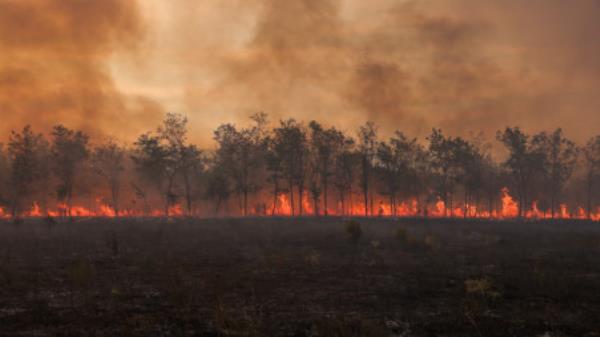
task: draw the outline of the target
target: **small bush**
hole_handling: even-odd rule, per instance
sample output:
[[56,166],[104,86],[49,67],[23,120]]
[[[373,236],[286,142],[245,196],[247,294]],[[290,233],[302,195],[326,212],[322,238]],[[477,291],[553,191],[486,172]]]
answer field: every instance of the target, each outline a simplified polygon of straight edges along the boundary
[[407,244],[407,243],[409,239],[409,235],[406,229],[402,227],[396,230],[396,234],[395,235],[397,240],[402,244]]
[[435,251],[433,252],[438,251],[441,247],[441,243],[438,237],[432,234],[427,234],[424,238],[423,242],[430,250]]
[[362,236],[363,232],[362,231],[361,225],[358,221],[354,220],[351,220],[347,222],[346,227],[346,233],[349,235],[350,239],[353,243],[358,243],[358,242]]
[[493,299],[499,297],[500,294],[495,290],[493,284],[489,279],[485,278],[481,278],[479,279],[469,279],[465,281],[465,290],[467,294],[472,295],[480,296],[480,297]]
[[314,250],[313,250],[305,257],[305,261],[310,265],[314,267],[316,267],[320,265],[320,263],[321,257],[318,251]]

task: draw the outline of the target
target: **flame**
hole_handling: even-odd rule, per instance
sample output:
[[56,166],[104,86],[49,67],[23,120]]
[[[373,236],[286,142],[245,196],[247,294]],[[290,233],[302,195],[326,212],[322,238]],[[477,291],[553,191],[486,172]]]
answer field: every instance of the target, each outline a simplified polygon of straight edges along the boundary
[[508,188],[504,187],[501,191],[502,195],[501,202],[502,200],[502,207],[501,214],[503,218],[513,218],[518,216],[518,206],[517,204],[509,193],[509,192]]
[[[444,201],[439,198],[433,205],[419,205],[417,199],[404,200],[393,207],[387,199],[373,199],[373,213],[369,216],[379,216],[414,217],[420,215],[420,210],[428,209],[431,216],[440,218],[447,217],[460,217],[501,219],[514,218],[518,216],[518,204],[511,195],[507,187],[501,189],[501,208],[497,210],[485,211],[479,209],[477,205],[468,203],[452,209],[447,209]],[[41,209],[39,202],[33,202],[29,208],[19,216],[37,218],[46,216],[59,217],[63,216],[82,217],[116,217],[117,215],[113,207],[98,198],[95,204],[84,207],[80,205],[74,205],[69,208],[65,203],[58,203],[53,208]],[[349,203],[342,208],[340,203],[328,209],[328,215],[356,215],[360,216],[364,215],[364,203]],[[292,207],[289,193],[282,193],[277,196],[272,214],[280,216],[292,216]],[[587,219],[588,215],[585,209],[581,207],[574,207],[572,213],[569,209],[568,204],[560,204],[555,217],[561,219]],[[149,216],[162,217],[166,214],[164,209],[155,209],[148,212],[132,209],[122,209],[118,215],[122,217]],[[551,214],[547,211],[540,210],[538,201],[532,201],[530,209],[523,212],[523,216],[529,219],[551,219]],[[304,194],[302,199],[303,215],[313,215],[315,208],[308,195]],[[169,216],[178,217],[186,214],[181,204],[176,204],[169,207]],[[600,207],[589,215],[592,221],[600,221]],[[6,209],[0,208],[0,219],[7,219],[12,216]],[[265,214],[264,207],[260,210],[254,209],[250,213],[256,216]],[[294,211],[295,215],[299,215],[299,202]],[[322,209],[319,214],[323,214]]]

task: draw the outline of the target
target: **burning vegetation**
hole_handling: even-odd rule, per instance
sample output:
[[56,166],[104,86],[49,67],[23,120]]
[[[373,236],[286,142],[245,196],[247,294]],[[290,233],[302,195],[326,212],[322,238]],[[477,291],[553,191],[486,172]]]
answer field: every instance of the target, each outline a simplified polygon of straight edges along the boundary
[[388,140],[380,140],[374,123],[365,123],[353,137],[333,127],[327,128],[315,121],[305,124],[293,119],[283,120],[271,127],[265,114],[254,115],[250,126],[240,128],[230,124],[223,124],[214,131],[215,150],[201,150],[187,140],[187,118],[177,114],[169,114],[158,128],[142,135],[130,146],[112,140],[94,142],[84,133],[58,124],[48,136],[37,133],[29,126],[10,134],[7,145],[0,148],[0,218],[37,217],[218,216],[377,216],[404,217],[527,218],[538,219],[571,218],[600,220],[596,189],[597,178],[600,173],[600,136],[594,137],[583,147],[578,146],[564,136],[561,129],[529,135],[516,126],[497,132],[496,139],[508,151],[503,160],[495,161],[491,154],[491,145],[478,136],[471,139],[447,136],[437,128],[423,142],[398,131]]

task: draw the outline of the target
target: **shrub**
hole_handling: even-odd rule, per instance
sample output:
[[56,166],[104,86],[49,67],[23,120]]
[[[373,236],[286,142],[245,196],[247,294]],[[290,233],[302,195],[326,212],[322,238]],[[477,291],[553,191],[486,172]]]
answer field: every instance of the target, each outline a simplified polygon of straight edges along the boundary
[[358,221],[354,220],[351,220],[347,222],[346,227],[346,233],[349,235],[350,239],[353,243],[357,243],[360,239],[361,238],[363,233],[362,230],[361,225]]
[[500,294],[495,290],[493,284],[489,279],[485,278],[481,278],[479,279],[469,279],[465,281],[465,290],[467,294],[472,295],[480,296],[480,297],[493,299],[499,297]]
[[406,229],[402,227],[396,230],[396,234],[395,235],[397,240],[402,244],[407,244],[409,239],[409,235]]
[[438,251],[441,247],[441,243],[438,237],[432,234],[427,234],[424,238],[423,242],[427,247],[433,251]]

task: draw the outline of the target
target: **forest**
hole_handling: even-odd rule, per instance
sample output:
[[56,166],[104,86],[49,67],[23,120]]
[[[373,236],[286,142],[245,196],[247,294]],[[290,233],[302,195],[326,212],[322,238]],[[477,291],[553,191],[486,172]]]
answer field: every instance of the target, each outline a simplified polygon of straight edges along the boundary
[[306,123],[291,118],[271,124],[264,112],[253,115],[247,126],[241,127],[228,123],[218,126],[214,132],[215,148],[203,149],[189,142],[187,117],[169,112],[157,128],[141,135],[130,145],[114,139],[92,139],[84,132],[56,124],[47,137],[28,126],[11,132],[5,144],[0,147],[0,216],[18,220],[23,217],[130,216],[349,216],[527,218],[565,218],[600,219],[597,185],[600,175],[600,135],[592,138],[585,144],[577,144],[565,136],[561,129],[530,134],[518,127],[508,127],[498,131],[492,141],[475,132],[469,137],[450,136],[435,127],[425,139],[417,139],[397,130],[389,139],[382,139],[375,124],[369,121],[353,132],[347,132],[312,121]]

